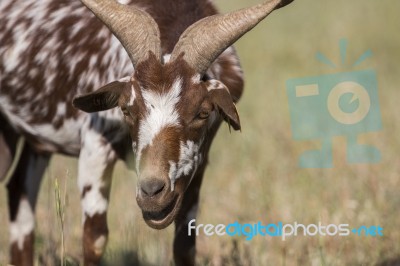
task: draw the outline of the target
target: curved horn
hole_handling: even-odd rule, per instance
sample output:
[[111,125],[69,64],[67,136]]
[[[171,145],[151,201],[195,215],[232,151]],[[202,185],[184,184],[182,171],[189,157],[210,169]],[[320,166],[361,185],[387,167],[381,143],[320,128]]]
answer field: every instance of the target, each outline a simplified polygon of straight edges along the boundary
[[119,40],[127,52],[134,66],[140,61],[145,59],[149,51],[153,52],[160,61],[161,55],[160,35],[158,26],[152,17],[146,12],[132,6],[124,5],[112,0],[81,0],[85,6],[89,8],[112,32]]
[[204,18],[190,26],[181,36],[171,55],[171,61],[177,58],[180,54],[184,52],[183,57],[189,65],[195,69],[199,74],[204,74],[213,61],[228,47],[230,46],[242,36],[254,27],[275,9],[282,7],[292,2],[294,0],[271,0],[252,7],[246,8],[223,15],[220,14]]

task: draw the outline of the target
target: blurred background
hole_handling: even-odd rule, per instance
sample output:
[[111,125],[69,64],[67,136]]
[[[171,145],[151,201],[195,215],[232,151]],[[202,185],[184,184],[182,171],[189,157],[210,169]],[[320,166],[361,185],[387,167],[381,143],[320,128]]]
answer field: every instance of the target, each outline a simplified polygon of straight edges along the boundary
[[[238,108],[242,123],[242,133],[229,132],[227,125],[223,124],[211,150],[210,161],[202,187],[198,223],[226,224],[238,221],[242,223],[275,222],[313,224],[347,223],[351,226],[379,225],[384,228],[382,237],[360,236],[351,235],[346,237],[332,236],[318,237],[302,236],[292,237],[284,241],[279,238],[257,236],[248,242],[242,237],[208,237],[203,234],[197,238],[197,264],[202,265],[400,265],[400,119],[398,110],[400,75],[398,65],[400,61],[400,1],[386,0],[297,0],[289,6],[272,14],[253,30],[237,42],[236,46],[245,74],[245,91]],[[371,69],[376,72],[381,116],[383,127],[381,131],[366,133],[359,136],[360,142],[371,144],[380,150],[383,159],[377,164],[349,164],[346,160],[346,136],[333,137],[333,167],[325,169],[300,168],[298,162],[301,152],[321,146],[319,140],[295,141],[292,136],[286,81],[295,78],[362,70]],[[103,265],[172,265],[172,248],[173,226],[161,231],[152,230],[143,221],[135,200],[136,176],[120,162],[115,170],[108,218],[110,235]],[[51,265],[60,254],[61,233],[65,236],[65,248],[68,255],[79,260],[81,256],[81,215],[76,176],[77,160],[55,155],[43,181],[36,212],[36,264]],[[5,187],[0,186],[0,266],[8,262],[8,218]],[[55,178],[59,183],[62,196],[66,193],[65,214],[65,228],[61,230],[55,207]],[[227,12],[261,2],[253,0],[214,0],[221,12]],[[338,43],[344,37],[348,43],[346,64],[342,65]],[[317,60],[315,54],[320,51],[338,67],[333,68]],[[368,49],[374,54],[355,68],[351,65]]]

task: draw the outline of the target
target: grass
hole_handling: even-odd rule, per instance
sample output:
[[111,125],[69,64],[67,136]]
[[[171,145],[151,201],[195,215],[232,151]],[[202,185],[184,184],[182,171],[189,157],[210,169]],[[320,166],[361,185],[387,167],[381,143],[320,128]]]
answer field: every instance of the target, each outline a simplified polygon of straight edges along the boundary
[[[400,190],[400,141],[398,135],[400,131],[400,119],[397,113],[400,78],[397,65],[400,60],[400,20],[398,13],[400,2],[388,0],[379,1],[369,0],[297,0],[290,7],[277,11],[236,44],[246,77],[246,90],[238,108],[242,123],[243,132],[230,134],[226,125],[222,127],[211,150],[209,165],[201,192],[199,223],[264,222],[339,223],[348,223],[352,225],[381,225],[384,229],[384,237],[310,237],[300,236],[283,241],[277,238],[257,237],[249,242],[240,237],[208,237],[201,235],[197,239],[198,265],[395,265],[400,263]],[[333,138],[334,156],[334,169],[302,169],[297,166],[297,160],[302,151],[318,145],[318,140],[304,143],[294,141],[291,134],[289,109],[285,87],[286,79],[353,70],[349,64],[370,48],[375,55],[355,69],[374,69],[377,74],[383,127],[382,131],[361,135],[360,139],[379,148],[383,158],[379,164],[348,165],[345,159],[346,137],[340,136]],[[158,232],[145,225],[135,201],[135,175],[119,163],[114,175],[109,216],[110,237],[104,260],[104,265],[171,265],[173,227]],[[81,234],[81,214],[79,206],[79,194],[76,187],[76,160],[59,156],[54,157],[43,181],[36,213],[37,221],[36,251],[38,264],[49,263],[61,255],[61,237],[54,197],[54,178],[59,180],[59,191],[67,190],[68,202],[64,207],[64,223],[65,251],[68,256],[79,260],[82,256],[80,240]],[[5,189],[0,187],[0,223],[5,225],[0,228],[0,264],[7,261],[8,232]],[[348,38],[348,63],[346,67],[330,68],[317,61],[314,56],[318,50],[335,62],[339,62],[338,40]],[[216,0],[222,11],[231,11],[260,1]]]

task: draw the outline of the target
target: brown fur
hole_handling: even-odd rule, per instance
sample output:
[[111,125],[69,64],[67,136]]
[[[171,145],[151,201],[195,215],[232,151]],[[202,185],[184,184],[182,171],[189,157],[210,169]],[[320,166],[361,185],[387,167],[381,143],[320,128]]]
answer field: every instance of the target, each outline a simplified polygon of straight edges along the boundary
[[23,245],[22,249],[19,249],[18,244],[19,243],[14,243],[12,244],[10,249],[11,265],[24,266],[29,266],[33,265],[33,255],[34,233],[32,232],[24,238]]
[[[195,238],[185,235],[185,221],[188,212],[198,201],[200,187],[207,160],[209,147],[223,117],[219,117],[210,128],[207,118],[199,118],[199,113],[209,113],[218,107],[214,98],[207,90],[207,79],[212,78],[221,80],[228,87],[230,94],[225,95],[230,103],[238,101],[242,93],[243,85],[242,74],[238,60],[233,49],[225,51],[214,63],[200,82],[192,82],[196,72],[181,58],[165,64],[157,61],[153,55],[136,66],[132,80],[119,89],[107,87],[105,91],[110,92],[103,102],[95,98],[91,99],[83,105],[92,104],[112,108],[117,106],[126,112],[125,123],[101,117],[97,114],[88,115],[72,107],[71,102],[74,96],[92,92],[106,83],[133,73],[129,60],[121,45],[115,48],[115,56],[112,60],[105,55],[112,47],[111,33],[87,10],[77,1],[52,1],[43,12],[42,24],[29,18],[29,8],[17,18],[13,27],[8,28],[11,18],[6,16],[25,2],[11,3],[1,11],[5,16],[0,17],[0,49],[4,48],[0,54],[0,96],[11,100],[11,106],[1,112],[14,114],[30,125],[52,125],[54,130],[61,130],[67,119],[75,121],[85,116],[90,122],[90,129],[103,135],[103,146],[110,144],[121,159],[131,148],[127,134],[124,130],[126,124],[129,128],[130,138],[137,142],[138,134],[138,122],[145,117],[146,110],[141,93],[142,90],[152,90],[159,93],[163,93],[170,89],[178,78],[182,79],[182,90],[177,108],[182,128],[168,127],[154,138],[154,146],[143,149],[141,169],[153,168],[153,172],[145,174],[149,177],[161,179],[166,183],[161,192],[150,199],[139,196],[137,200],[144,217],[150,217],[167,211],[170,206],[174,207],[171,219],[160,224],[148,224],[160,230],[174,221],[177,229],[174,244],[174,256],[177,265],[190,265],[194,263],[195,245]],[[143,8],[154,18],[160,28],[162,49],[163,53],[170,53],[184,30],[199,19],[217,13],[210,1],[202,0],[170,0],[134,0],[131,4]],[[58,152],[77,156],[79,151],[69,151],[67,143],[56,143],[51,137],[31,133],[7,116],[5,121],[27,138],[28,145],[8,187],[9,193],[10,217],[13,221],[18,210],[18,200],[26,191],[22,184],[28,178],[36,178],[27,173],[29,159],[43,153],[48,160],[48,153]],[[205,137],[200,153],[204,157],[191,182],[190,176],[183,176],[175,183],[175,189],[172,193],[170,181],[166,173],[169,167],[167,158],[176,162],[179,158],[180,142],[190,140],[198,142]],[[86,217],[83,230],[83,244],[85,265],[98,265],[101,255],[101,251],[96,250],[94,245],[99,237],[108,235],[106,212]],[[6,72],[8,66],[3,63],[9,47],[16,45],[21,34],[15,28],[25,28],[32,24],[38,27],[28,32],[29,48],[18,56],[19,64],[13,72]],[[108,200],[111,183],[111,179],[105,179],[100,190],[101,195]],[[54,22],[50,18],[57,10],[66,10],[61,19]],[[132,85],[135,91],[136,97],[134,106],[126,106],[130,99]],[[81,195],[84,199],[93,187],[89,185],[82,188]],[[24,247],[23,254],[33,254],[32,242]],[[44,62],[38,63],[36,54],[45,53]],[[57,115],[57,109],[65,104],[65,112]],[[44,48],[49,41],[53,41],[57,47]],[[107,177],[111,175],[111,164],[103,174]],[[29,0],[32,5],[39,5],[37,1]],[[38,72],[32,78],[30,74],[34,70]],[[23,265],[22,261],[16,261],[16,265]],[[10,140],[6,139],[7,145],[12,146]],[[35,205],[36,195],[30,204]],[[32,263],[32,258],[27,257],[28,263]],[[73,7],[71,12],[67,12],[68,7]],[[28,110],[27,114],[23,112],[22,107]],[[19,77],[16,85],[14,77]],[[90,63],[94,56],[95,64]],[[54,80],[48,80],[53,74]],[[54,60],[56,66],[51,66]]]
[[103,236],[107,239],[108,237],[107,216],[105,212],[102,214],[96,214],[92,217],[86,217],[84,224],[83,244],[84,254],[84,265],[87,266],[94,265],[98,265],[100,261],[102,253],[99,253],[94,245],[97,239]]

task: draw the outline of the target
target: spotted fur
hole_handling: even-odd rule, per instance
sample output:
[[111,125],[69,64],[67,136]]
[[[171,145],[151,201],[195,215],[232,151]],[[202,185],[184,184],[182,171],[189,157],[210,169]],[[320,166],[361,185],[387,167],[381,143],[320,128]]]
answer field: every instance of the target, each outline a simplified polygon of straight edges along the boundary
[[[243,86],[242,71],[233,47],[227,48],[202,77],[191,69],[181,57],[170,63],[170,54],[183,31],[189,26],[201,18],[217,13],[210,1],[203,0],[134,0],[119,0],[120,3],[134,5],[148,12],[156,21],[160,29],[163,58],[163,62],[157,62],[151,57],[133,68],[130,59],[120,43],[100,21],[77,0],[1,0],[0,5],[0,127],[0,137],[7,158],[16,155],[16,136],[23,136],[27,141],[16,169],[7,186],[10,212],[11,260],[12,265],[29,265],[33,264],[34,212],[40,179],[52,153],[59,153],[79,157],[78,170],[78,186],[82,196],[84,265],[98,265],[108,239],[107,212],[113,167],[117,159],[125,159],[128,152],[135,153],[138,178],[137,201],[142,210],[145,221],[154,228],[163,228],[175,220],[177,230],[174,245],[174,256],[177,264],[186,265],[194,263],[195,240],[182,234],[185,220],[196,215],[199,189],[207,161],[207,154],[213,138],[224,115],[240,98]],[[95,93],[98,88],[113,81],[119,81],[111,86],[123,85],[115,108],[94,113],[86,113],[72,106],[73,97]],[[215,84],[213,79],[220,80],[229,90],[222,94],[207,94]],[[160,188],[157,195],[149,195],[155,186]],[[1,172],[6,172],[8,160]],[[198,119],[204,112],[208,116]]]

